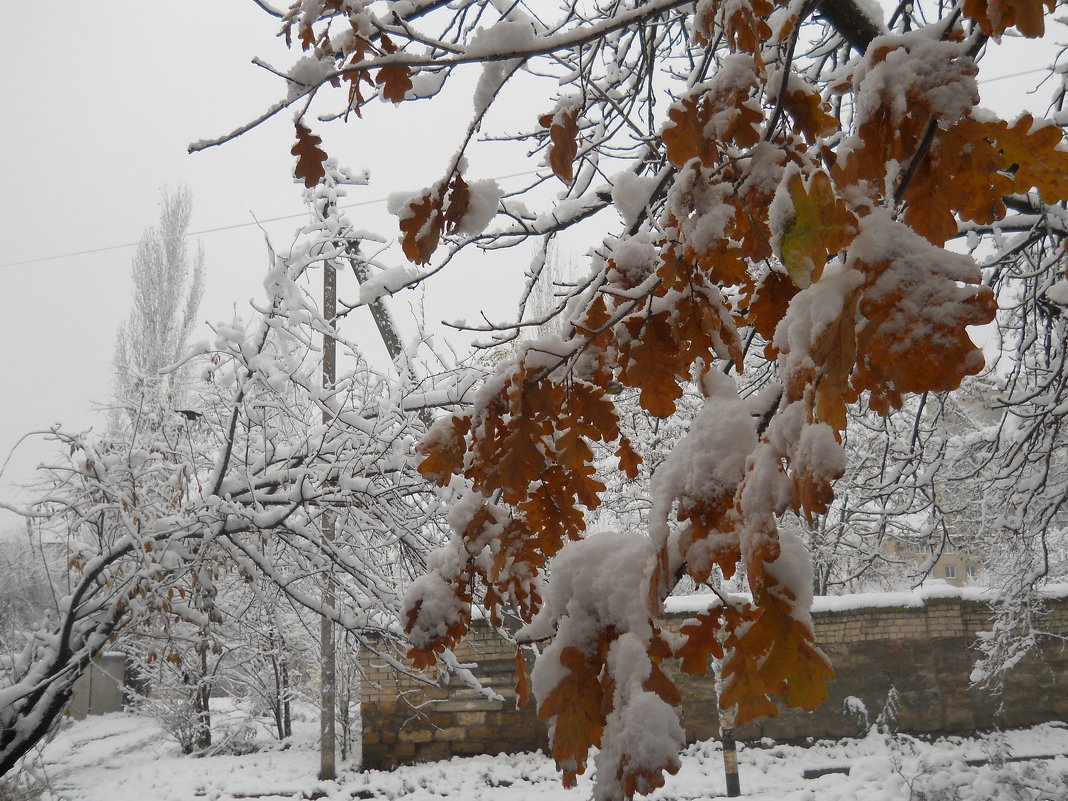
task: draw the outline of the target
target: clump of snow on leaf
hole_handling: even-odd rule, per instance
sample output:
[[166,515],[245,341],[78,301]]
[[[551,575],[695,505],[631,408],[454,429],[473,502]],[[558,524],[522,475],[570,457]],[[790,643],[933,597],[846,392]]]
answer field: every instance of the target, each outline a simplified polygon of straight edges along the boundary
[[[558,655],[565,647],[572,646],[587,654],[595,652],[600,631],[609,626],[647,637],[651,635],[647,594],[649,565],[655,562],[652,542],[647,537],[634,533],[599,532],[585,539],[565,545],[554,558],[551,569],[552,576],[542,608],[532,622],[517,634],[518,639],[541,640],[557,629],[557,636],[536,663],[532,676],[534,693],[539,699],[556,685],[547,664],[558,661]],[[556,659],[549,658],[555,652]]]
[[469,187],[468,207],[460,224],[457,228],[458,233],[470,236],[476,236],[482,233],[496,214],[501,196],[501,189],[495,180],[487,179],[470,182]]
[[813,569],[811,555],[807,547],[794,531],[784,525],[779,532],[780,556],[774,562],[765,562],[765,571],[777,580],[778,586],[772,589],[773,594],[785,595],[789,600],[789,594],[793,595],[791,606],[793,617],[805,624],[811,632],[813,625],[810,612],[813,600]]
[[637,793],[646,794],[660,786],[657,779],[666,765],[669,773],[675,774],[681,765],[679,752],[685,745],[685,733],[679,719],[679,712],[655,693],[644,689],[653,667],[644,642],[637,636],[627,633],[614,640],[609,649],[606,667],[614,682],[612,711],[607,717],[600,750],[595,758],[598,780],[594,797],[600,801],[629,796],[624,778],[629,775]]
[[614,177],[612,191],[612,201],[623,221],[625,227],[629,229],[637,222],[644,211],[650,197],[660,182],[659,176],[639,176],[628,170]]
[[[747,457],[757,445],[757,434],[750,412],[738,395],[734,378],[711,369],[702,380],[707,402],[694,419],[689,430],[655,473],[651,488],[653,504],[650,528],[653,539],[660,543],[668,538],[668,520],[673,504],[678,501],[680,513],[702,503],[717,504],[720,497],[732,495],[744,475]],[[699,552],[691,548],[686,556],[692,561],[697,560]],[[701,573],[706,566],[695,562],[692,566]]]

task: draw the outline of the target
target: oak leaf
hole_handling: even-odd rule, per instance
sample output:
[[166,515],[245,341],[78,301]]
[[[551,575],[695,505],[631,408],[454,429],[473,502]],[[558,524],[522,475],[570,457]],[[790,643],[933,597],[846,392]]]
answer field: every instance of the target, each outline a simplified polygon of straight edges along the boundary
[[1029,114],[1023,114],[1010,126],[1007,122],[999,121],[987,124],[1003,156],[1006,170],[1014,170],[1013,178],[1019,191],[1025,192],[1035,186],[1048,204],[1068,200],[1068,151],[1062,150],[1063,136],[1059,127],[1049,124],[1034,128],[1034,118]]
[[988,36],[999,37],[1010,27],[1015,26],[1022,35],[1029,38],[1038,38],[1044,35],[1044,13],[1048,10],[1051,14],[1055,8],[1055,0],[965,0],[963,11],[964,15],[976,21],[983,32]]
[[327,158],[326,152],[319,147],[322,143],[322,139],[314,133],[299,120],[295,123],[297,141],[291,149],[291,154],[298,157],[295,172],[296,177],[304,180],[305,187],[310,189],[325,177],[325,170],[324,163]]
[[869,390],[871,407],[883,413],[901,406],[903,393],[941,392],[957,389],[965,376],[978,373],[985,364],[983,353],[971,340],[967,328],[990,323],[996,311],[996,301],[990,286],[977,286],[982,278],[977,264],[968,256],[950,253],[927,242],[905,226],[874,213],[863,220],[864,253],[884,253],[884,258],[874,264],[855,259],[851,265],[866,275],[857,324],[857,365],[850,383],[856,391]]
[[990,138],[994,132],[988,124],[965,119],[947,130],[940,130],[928,156],[915,171],[910,184],[903,198],[907,205],[903,219],[907,225],[933,243],[940,246],[958,233],[957,213],[962,219],[987,224],[1003,217],[1006,211],[1002,198],[1013,192],[1013,182],[1005,170],[1004,157],[996,149]]
[[669,122],[664,128],[661,134],[666,156],[671,163],[680,168],[693,158],[699,158],[703,166],[710,166],[715,163],[719,150],[715,143],[705,136],[706,115],[698,106],[698,98],[686,97],[674,104],[668,111]]
[[723,607],[714,607],[707,611],[698,614],[694,619],[686,621],[680,628],[681,639],[677,641],[673,650],[683,672],[703,676],[708,675],[709,657],[720,659],[724,658],[724,652],[718,638],[723,622]]
[[531,684],[524,657],[522,651],[517,648],[515,657],[516,669],[516,709],[523,709],[529,702],[531,695]]
[[441,209],[442,200],[439,193],[429,192],[416,201],[411,201],[408,205],[408,213],[401,218],[399,225],[402,232],[402,249],[406,257],[414,264],[425,264],[429,262],[438,245],[443,229],[444,221]]
[[621,438],[619,447],[614,454],[618,459],[618,468],[623,472],[631,479],[637,478],[639,471],[639,467],[642,462],[642,458],[632,446],[628,437]]
[[719,700],[720,707],[725,710],[735,706],[735,717],[737,725],[742,725],[764,717],[772,717],[777,715],[776,705],[767,697],[765,684],[761,678],[758,661],[748,652],[738,647],[730,651],[723,665],[723,690]]
[[779,237],[779,248],[782,261],[795,285],[804,290],[819,278],[829,255],[837,253],[847,245],[856,229],[856,218],[835,194],[829,176],[821,170],[814,173],[806,182],[799,171],[792,174],[788,182],[787,188],[792,206],[792,216]]
[[656,661],[651,661],[650,673],[642,685],[642,689],[655,694],[666,703],[672,706],[680,706],[682,702],[681,694],[677,686],[660,667]]
[[375,80],[376,84],[382,87],[382,97],[396,104],[404,101],[406,94],[413,86],[409,73],[408,67],[400,65],[385,66],[378,70]]
[[585,382],[572,382],[568,395],[567,405],[573,416],[575,426],[583,435],[595,440],[606,441],[614,440],[619,437],[618,416],[614,403],[607,397],[604,389]]
[[575,787],[577,775],[585,771],[589,746],[600,746],[604,723],[602,712],[603,689],[598,678],[601,665],[589,663],[581,651],[573,646],[566,646],[560,654],[560,665],[569,671],[539,706],[538,716],[541,721],[553,720],[551,753],[563,775],[564,787]]
[[586,526],[583,511],[576,506],[574,496],[565,489],[566,476],[563,468],[553,464],[542,476],[542,484],[518,504],[518,508],[524,515],[530,528],[532,544],[549,556],[558,552],[566,539],[579,539]]
[[418,465],[419,472],[425,477],[434,481],[440,486],[446,486],[454,475],[458,475],[462,472],[464,456],[467,450],[466,435],[470,429],[470,417],[453,415],[449,418],[438,419],[416,448],[417,452],[427,457]]
[[662,311],[655,314],[634,316],[626,320],[625,324],[631,335],[631,340],[620,350],[621,380],[627,385],[640,388],[640,405],[656,417],[668,417],[675,412],[675,401],[683,394],[679,382],[688,372],[688,364],[683,364],[680,358],[679,344],[669,321],[669,312]]
[[[841,313],[831,321],[817,337],[811,348],[811,356],[816,368],[814,410],[816,419],[828,424],[837,432],[845,431],[847,420],[847,406],[857,400],[858,394],[849,385],[850,377],[856,363],[857,350],[856,337],[856,307],[860,292],[859,287],[850,292],[843,300]],[[813,499],[819,493],[813,492]]]
[[501,489],[506,503],[518,504],[527,494],[530,482],[538,478],[547,469],[548,461],[543,445],[544,426],[525,416],[511,420],[511,429],[501,444],[495,462],[492,466],[486,465],[485,487],[491,490]]
[[835,677],[828,660],[814,644],[814,637],[810,627],[795,616],[792,601],[769,592],[759,603],[760,615],[739,638],[737,649],[748,654],[762,655],[759,665],[759,676],[766,690],[781,697],[790,706],[813,711],[827,698],[827,683]]
[[832,115],[830,106],[818,92],[806,86],[805,87],[789,90],[784,94],[783,105],[793,121],[793,130],[804,137],[810,144],[819,138],[832,134],[839,128],[839,121]]
[[553,172],[563,183],[570,185],[574,178],[573,169],[578,150],[578,140],[580,132],[578,124],[579,108],[559,109],[553,114],[546,114],[539,118],[540,125],[549,129],[550,141],[548,149],[548,162]]
[[447,205],[444,216],[447,233],[454,234],[463,224],[463,220],[466,215],[470,205],[470,188],[461,175],[457,174],[451,183]]
[[796,285],[783,273],[772,270],[767,273],[758,283],[747,310],[746,320],[752,323],[757,333],[770,343],[776,328],[785,315],[790,302],[799,291]]

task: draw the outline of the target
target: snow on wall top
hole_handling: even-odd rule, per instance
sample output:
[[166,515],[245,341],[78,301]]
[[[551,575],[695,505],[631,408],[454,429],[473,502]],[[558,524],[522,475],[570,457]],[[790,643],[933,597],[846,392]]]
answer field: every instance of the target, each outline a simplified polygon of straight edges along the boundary
[[[880,592],[849,594],[838,596],[818,596],[813,599],[812,613],[835,612],[874,608],[898,608],[923,607],[928,600],[945,599],[956,599],[979,602],[992,602],[996,597],[996,591],[988,588],[974,587],[956,587],[941,581],[931,581],[918,588],[910,591]],[[668,614],[692,614],[707,610],[719,597],[713,593],[704,593],[686,596],[674,596],[667,598],[664,611]],[[1037,591],[1042,597],[1050,599],[1068,598],[1068,583],[1058,583],[1044,586]]]

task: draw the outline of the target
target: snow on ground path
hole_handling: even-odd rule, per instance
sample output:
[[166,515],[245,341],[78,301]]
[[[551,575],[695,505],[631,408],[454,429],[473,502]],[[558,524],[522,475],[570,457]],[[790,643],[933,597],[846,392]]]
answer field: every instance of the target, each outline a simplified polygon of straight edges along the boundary
[[[384,799],[398,801],[584,801],[593,795],[590,776],[580,777],[577,788],[564,790],[551,761],[540,753],[466,758],[400,768],[391,772],[344,772],[337,782],[318,782],[313,726],[304,726],[287,749],[263,736],[257,752],[241,756],[223,755],[198,758],[183,756],[152,720],[128,713],[117,713],[67,725],[43,752],[44,769],[50,788],[44,801],[217,801],[294,799],[318,797],[333,801]],[[780,801],[1068,801],[1068,725],[1058,723],[973,738],[944,738],[929,742],[871,732],[863,738],[799,746],[764,743],[740,750],[740,768],[743,798]],[[724,796],[721,752],[716,742],[695,743],[684,753],[681,771],[650,797],[655,801],[700,801]],[[803,771],[831,768],[849,771],[804,780]],[[1005,758],[1061,754],[1050,760],[998,763]],[[968,764],[969,760],[987,760],[990,764]]]

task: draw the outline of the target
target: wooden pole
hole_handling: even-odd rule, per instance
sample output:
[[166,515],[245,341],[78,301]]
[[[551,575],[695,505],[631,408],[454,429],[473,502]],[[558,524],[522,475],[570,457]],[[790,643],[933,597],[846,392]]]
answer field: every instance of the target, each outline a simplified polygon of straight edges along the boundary
[[[321,713],[320,742],[321,760],[319,778],[325,780],[336,779],[336,664],[333,620],[325,613],[321,618]],[[323,316],[332,332],[336,326],[336,272],[332,260],[325,260],[324,265]],[[324,332],[323,345],[323,390],[328,392],[336,385],[336,339],[328,332]],[[335,536],[335,517],[332,510],[324,506],[322,513],[322,535],[325,548],[329,548]],[[326,610],[332,610],[336,604],[331,571],[326,570],[323,593],[323,605]],[[328,404],[323,405],[323,424],[328,425],[334,420]]]

